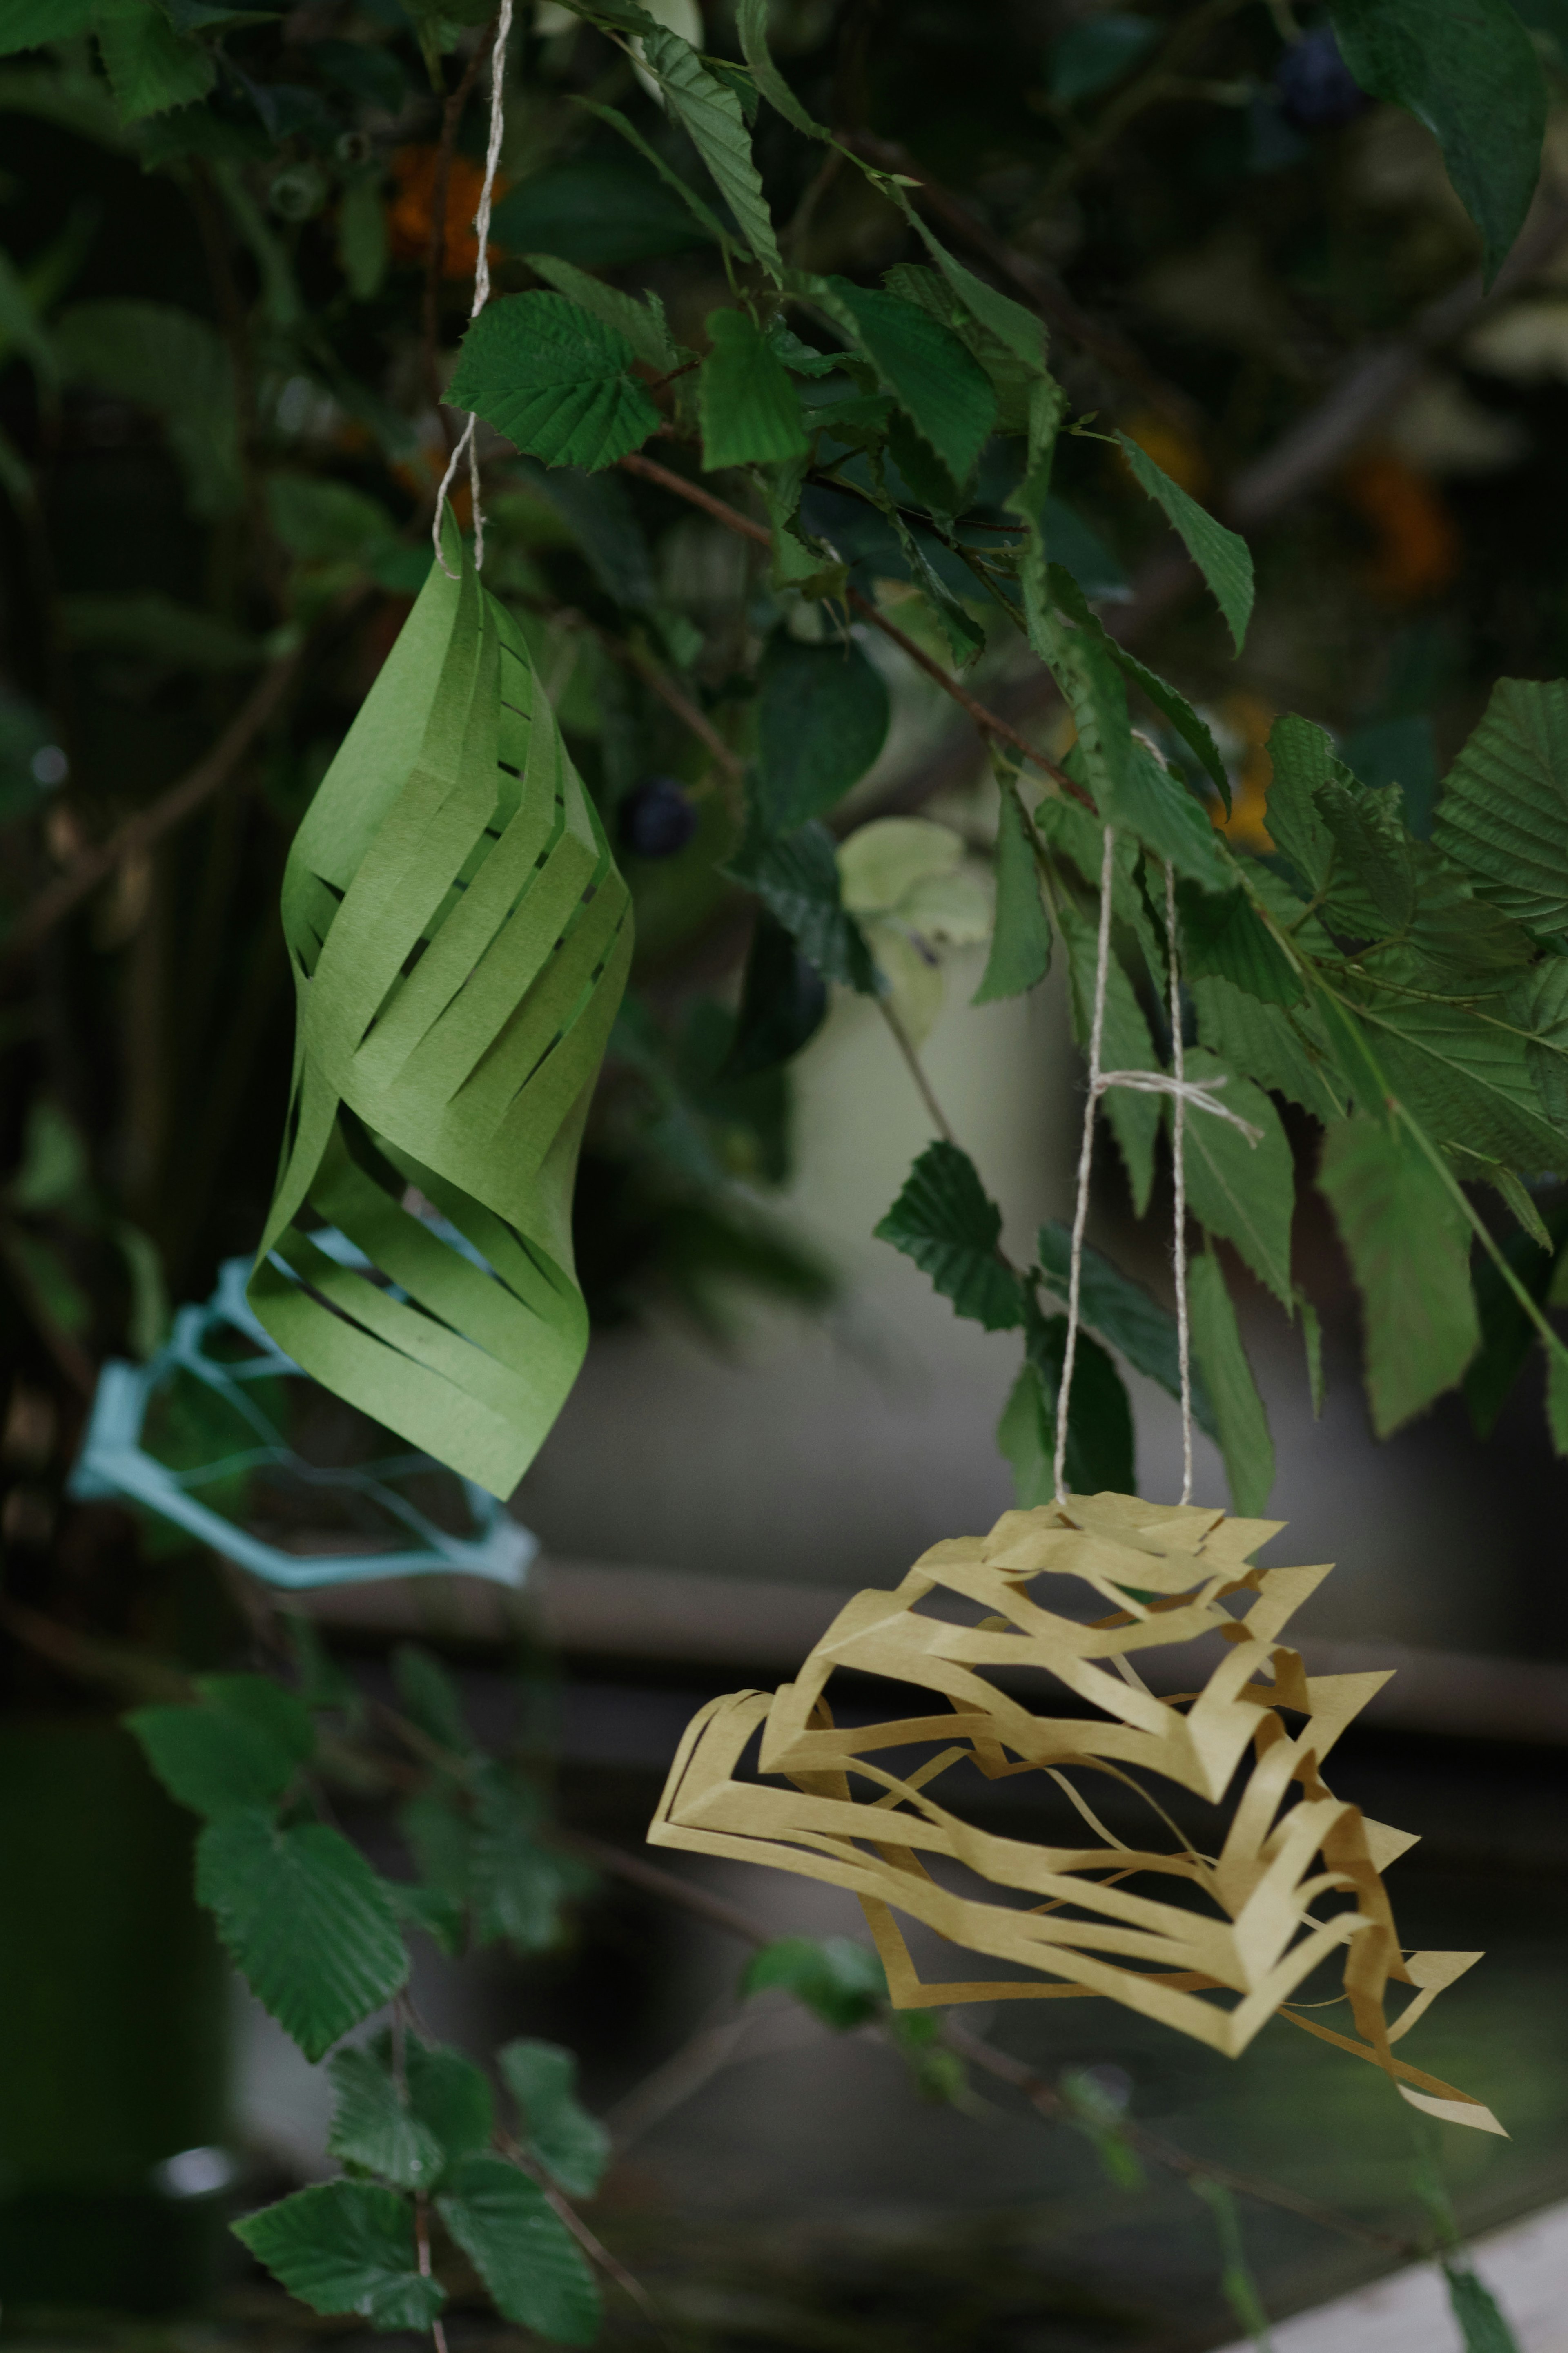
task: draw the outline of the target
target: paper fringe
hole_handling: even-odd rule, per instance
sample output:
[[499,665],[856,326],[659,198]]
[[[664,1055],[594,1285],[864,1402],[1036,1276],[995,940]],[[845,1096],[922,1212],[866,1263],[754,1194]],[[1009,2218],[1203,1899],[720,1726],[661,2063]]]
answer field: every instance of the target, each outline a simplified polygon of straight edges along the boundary
[[[1107,1493],[1005,1514],[987,1537],[940,1542],[891,1592],[862,1591],[839,1614],[793,1684],[716,1699],[688,1727],[648,1834],[651,1841],[773,1865],[852,1891],[861,1903],[897,2007],[1101,1995],[1235,2057],[1275,2014],[1383,2068],[1417,2107],[1494,2134],[1504,2129],[1483,2104],[1395,2058],[1391,2046],[1479,1954],[1401,1952],[1380,1870],[1415,1841],[1332,1796],[1321,1776],[1330,1748],[1387,1675],[1313,1675],[1277,1637],[1329,1567],[1248,1567],[1248,1556],[1284,1525]],[[928,1794],[935,1781],[967,1766],[990,1779],[1040,1770],[1068,1798],[1092,1838],[1074,1847],[1046,1847],[976,1828]],[[928,1712],[881,1723],[837,1725],[824,1694],[836,1669],[918,1685],[936,1695]],[[1038,1975],[922,1982],[895,1913],[919,1920],[952,1946]],[[1225,1799],[1250,1751],[1218,1854],[1197,1852],[1137,1776],[1148,1773],[1212,1803]],[[1079,1779],[1104,1776],[1143,1798],[1164,1837],[1143,1850],[1127,1846],[1100,1822]],[[1353,2037],[1289,2006],[1309,1971],[1341,1946]],[[1194,1645],[1193,1689],[1158,1697],[1132,1664],[1139,1652]],[[1010,1679],[1047,1674],[1079,1702],[1081,1715],[1037,1714]],[[1168,1903],[1142,1891],[1152,1877],[1182,1883],[1189,1902]],[[1390,1982],[1415,1989],[1392,2025],[1384,2018]],[[876,1760],[885,1751],[910,1751],[892,1771]],[[1086,1595],[1110,1614],[1075,1617]]]
[[[589,1100],[631,959],[630,902],[591,799],[572,763],[515,620],[482,586],[448,517],[447,549],[457,577],[436,565],[292,844],[283,887],[283,920],[299,995],[294,1079],[279,1180],[248,1288],[257,1316],[288,1355],[326,1387],[497,1496],[510,1494],[557,1417],[585,1355],[588,1315],[575,1280],[570,1226],[573,1180]],[[307,1229],[315,1219],[341,1229],[364,1256],[367,1271],[338,1263]],[[457,1231],[456,1247],[419,1211],[431,1207]]]

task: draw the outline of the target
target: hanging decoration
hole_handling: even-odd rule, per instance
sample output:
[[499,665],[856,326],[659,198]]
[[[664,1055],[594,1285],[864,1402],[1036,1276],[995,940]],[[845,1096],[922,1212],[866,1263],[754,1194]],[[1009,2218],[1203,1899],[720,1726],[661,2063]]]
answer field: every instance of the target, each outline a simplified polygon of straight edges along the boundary
[[[894,1591],[863,1590],[839,1614],[791,1684],[715,1699],[689,1725],[649,1831],[650,1841],[770,1864],[849,1890],[861,1903],[897,2007],[1100,1995],[1236,2057],[1274,2015],[1386,2071],[1408,2102],[1434,2116],[1497,2134],[1504,2129],[1484,2104],[1396,2057],[1393,2047],[1479,1954],[1402,1951],[1381,1873],[1415,1841],[1332,1795],[1321,1770],[1335,1740],[1388,1676],[1378,1672],[1313,1677],[1280,1634],[1330,1568],[1251,1566],[1252,1555],[1284,1525],[1194,1505],[1182,1150],[1186,1113],[1236,1118],[1183,1069],[1176,908],[1166,873],[1173,1074],[1101,1071],[1115,835],[1105,828],[1096,987],[1050,1504],[1005,1514],[987,1536],[943,1541],[926,1551]],[[1068,1493],[1064,1458],[1095,1124],[1100,1100],[1117,1084],[1169,1092],[1174,1099],[1176,1283],[1184,1451],[1181,1502]],[[984,1784],[1039,1772],[1070,1810],[1070,1843],[1045,1846],[976,1825],[961,1808]],[[837,1722],[827,1691],[836,1671],[913,1686],[911,1712],[888,1720]],[[924,1978],[898,1915],[1010,1974]],[[1310,1973],[1342,1947],[1348,2034],[1294,2002]],[[1222,1825],[1194,1837],[1169,1807],[1229,1807]],[[1062,1712],[1029,1704],[1043,1676]],[[1388,1988],[1412,1993],[1391,2022]]]

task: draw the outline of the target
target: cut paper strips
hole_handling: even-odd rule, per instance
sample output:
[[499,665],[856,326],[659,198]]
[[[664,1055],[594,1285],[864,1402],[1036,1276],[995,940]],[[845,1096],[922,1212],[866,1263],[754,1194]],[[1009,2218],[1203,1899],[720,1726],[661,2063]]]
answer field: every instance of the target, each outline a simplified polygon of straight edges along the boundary
[[[254,1312],[282,1350],[326,1388],[500,1497],[510,1494],[555,1419],[584,1359],[588,1319],[573,1265],[570,1198],[584,1123],[632,951],[628,894],[513,617],[483,589],[448,515],[445,541],[456,577],[436,565],[313,801],[289,852],[281,912],[299,996],[295,1067],[279,1180],[248,1287]],[[331,1257],[310,1229],[317,1220],[342,1229],[363,1262]]]
[[[378,1451],[358,1461],[322,1469],[290,1444],[288,1431],[304,1379],[256,1319],[245,1297],[249,1259],[225,1261],[211,1300],[179,1311],[169,1342],[144,1366],[111,1360],[101,1371],[89,1425],[68,1487],[78,1500],[117,1498],[144,1506],[269,1584],[293,1589],[458,1569],[518,1588],[538,1546],[491,1494],[436,1464],[427,1454]],[[315,1247],[345,1267],[365,1270],[363,1255],[330,1229],[313,1236]],[[384,1432],[330,1431],[335,1459],[355,1434],[379,1440]]]
[[[899,2008],[1004,1999],[1106,1996],[1234,2057],[1274,2014],[1384,2068],[1412,2104],[1445,2119],[1501,2133],[1484,2105],[1397,2059],[1391,2047],[1479,1954],[1401,1952],[1380,1871],[1415,1841],[1332,1796],[1321,1776],[1330,1748],[1386,1675],[1310,1676],[1279,1635],[1328,1567],[1250,1567],[1249,1556],[1284,1525],[1104,1493],[1004,1514],[988,1536],[936,1544],[892,1592],[864,1590],[846,1606],[791,1684],[716,1699],[688,1727],[649,1833],[651,1841],[773,1865],[852,1891],[859,1899]],[[1044,1846],[979,1827],[956,1810],[986,1781],[1037,1771],[1071,1810],[1073,1845]],[[896,1913],[1014,1975],[923,1982]],[[1290,2005],[1310,1970],[1342,1947],[1347,2033]],[[835,1672],[919,1687],[912,1714],[865,1723],[867,1684],[826,1695]],[[1195,1801],[1229,1809],[1207,1852],[1173,1819]],[[1100,1819],[1109,1799],[1121,1824],[1129,1796],[1141,1806],[1136,1846]],[[1414,1989],[1397,2019],[1384,2018],[1390,1983]],[[1177,1688],[1157,1696],[1134,1662],[1142,1662]]]

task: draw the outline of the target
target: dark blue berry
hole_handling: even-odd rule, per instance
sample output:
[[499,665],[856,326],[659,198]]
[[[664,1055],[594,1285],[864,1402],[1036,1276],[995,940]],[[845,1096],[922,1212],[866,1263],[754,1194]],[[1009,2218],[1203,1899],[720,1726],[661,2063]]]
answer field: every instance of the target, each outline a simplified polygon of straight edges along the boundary
[[1370,102],[1346,66],[1331,26],[1323,26],[1309,31],[1284,51],[1276,69],[1276,83],[1283,113],[1301,130],[1341,128],[1356,118]]
[[676,855],[689,843],[699,826],[699,812],[682,786],[671,776],[654,775],[641,780],[626,796],[620,807],[620,833],[626,848],[644,859],[660,859]]

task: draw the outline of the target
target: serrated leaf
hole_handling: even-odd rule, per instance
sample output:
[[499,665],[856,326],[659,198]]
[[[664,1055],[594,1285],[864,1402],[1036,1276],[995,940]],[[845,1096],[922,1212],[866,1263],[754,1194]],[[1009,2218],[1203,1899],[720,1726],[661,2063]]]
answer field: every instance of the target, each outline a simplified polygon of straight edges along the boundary
[[1568,957],[1555,955],[1545,957],[1508,996],[1508,1015],[1527,1033],[1526,1062],[1545,1114],[1559,1127],[1568,1128]]
[[999,1260],[1001,1212],[987,1196],[973,1161],[956,1145],[940,1138],[920,1154],[893,1206],[872,1230],[912,1259],[959,1314],[980,1323],[986,1331],[1016,1328],[1025,1318],[1018,1278]]
[[[1123,674],[1135,683],[1192,750],[1214,785],[1227,815],[1231,807],[1230,784],[1224,762],[1209,727],[1178,690],[1122,647],[1103,627],[1073,572],[1058,561],[1047,565],[1048,586],[1055,601],[1080,629],[1098,638]],[[1043,523],[1047,548],[1051,546],[1054,537],[1049,512]]]
[[1323,729],[1291,713],[1275,721],[1267,742],[1271,771],[1267,798],[1267,824],[1272,842],[1290,861],[1309,892],[1319,893],[1329,881],[1334,841],[1319,809],[1316,797],[1319,786],[1332,776],[1350,780],[1350,773],[1335,758],[1331,739]]
[[783,363],[748,314],[733,308],[711,311],[706,322],[711,348],[700,369],[699,393],[704,467],[710,470],[742,464],[784,462],[806,451],[808,445],[798,398]]
[[947,249],[909,202],[906,192],[898,191],[906,216],[926,247],[945,281],[976,322],[1026,366],[1031,375],[1044,375],[1047,353],[1045,325],[1039,317],[975,276]]
[[626,337],[558,293],[535,291],[493,300],[468,329],[446,397],[450,405],[474,411],[544,464],[580,466],[591,471],[606,467],[642,444],[659,425],[659,413],[643,385],[626,372],[636,353]]
[[1345,1116],[1349,1096],[1330,1058],[1328,1039],[1311,1005],[1282,1011],[1216,976],[1192,976],[1187,984],[1197,1011],[1200,1042],[1238,1074],[1289,1098],[1322,1122]]
[[605,2126],[583,2107],[575,2096],[576,2059],[569,2050],[546,2042],[521,2038],[500,2048],[497,2057],[501,2074],[518,2106],[521,2121],[520,2136],[528,2152],[571,2197],[591,2198],[596,2191],[609,2160],[612,2137]]
[[1504,679],[1495,686],[1486,712],[1444,780],[1432,832],[1435,842],[1471,875],[1485,896],[1513,919],[1539,932],[1557,932],[1568,924],[1568,681],[1542,682]]
[[1305,999],[1306,990],[1300,973],[1257,912],[1245,888],[1208,894],[1184,882],[1177,891],[1183,972],[1187,980],[1217,976],[1262,1003],[1291,1007]]
[[1290,1148],[1273,1103],[1260,1089],[1229,1072],[1215,1057],[1199,1048],[1185,1055],[1186,1076],[1197,1084],[1226,1081],[1217,1096],[1226,1109],[1264,1132],[1256,1146],[1227,1120],[1189,1105],[1184,1124],[1187,1196],[1189,1208],[1209,1232],[1231,1242],[1258,1278],[1271,1290],[1289,1312],[1291,1304],[1290,1232],[1294,1201],[1294,1168]]
[[1405,107],[1436,135],[1453,186],[1482,237],[1484,282],[1489,286],[1521,230],[1539,178],[1547,108],[1546,82],[1535,46],[1508,0],[1330,0],[1330,14],[1347,68],[1363,90]]
[[1235,1311],[1217,1256],[1209,1250],[1197,1254],[1189,1264],[1189,1308],[1194,1356],[1212,1399],[1234,1510],[1242,1516],[1257,1515],[1266,1508],[1275,1478],[1275,1455],[1267,1413],[1248,1364]]
[[310,1712],[299,1699],[266,1677],[225,1676],[202,1679],[203,1705],[144,1707],[124,1717],[160,1780],[177,1801],[211,1820],[237,1809],[263,1808],[281,1794],[316,1746]]
[[[1154,1380],[1177,1400],[1181,1395],[1178,1328],[1175,1316],[1101,1253],[1087,1243],[1082,1251],[1080,1277],[1080,1313],[1082,1321],[1124,1357],[1134,1369]],[[1070,1280],[1070,1229],[1059,1220],[1040,1227],[1037,1246],[1044,1278],[1065,1304]],[[1197,1426],[1217,1441],[1217,1426],[1205,1385],[1194,1367],[1193,1384],[1193,1410]]]
[[659,296],[649,289],[637,298],[575,266],[571,260],[546,253],[530,253],[525,257],[531,268],[560,293],[626,339],[637,358],[660,375],[677,367],[677,354]]
[[[1114,1088],[1103,1099],[1104,1109],[1126,1166],[1135,1214],[1141,1217],[1147,1211],[1153,1178],[1153,1145],[1162,1116],[1159,1096]],[[1109,964],[1102,1045],[1102,1068],[1109,1070],[1160,1070],[1161,1065],[1131,982],[1113,952]],[[1058,919],[1068,958],[1074,1034],[1080,1047],[1086,1050],[1092,1024],[1097,955],[1097,931],[1065,897],[1058,906]]]
[[128,124],[203,99],[215,83],[216,69],[211,54],[198,43],[182,37],[153,0],[96,0],[92,18],[104,67],[121,121]]
[[438,2210],[454,2240],[471,2259],[502,2317],[533,2329],[552,2343],[590,2345],[600,2325],[600,2301],[596,2284],[579,2247],[539,2186],[500,2158],[476,2154],[458,2168],[451,2188],[437,2198]]
[[1044,979],[1049,970],[1053,935],[1042,897],[1034,849],[1016,790],[1005,777],[1002,783],[995,857],[996,898],[992,942],[985,970],[971,1003],[978,1006],[1023,994]]
[[439,1950],[450,1957],[461,1953],[466,1939],[467,1914],[465,1905],[456,1898],[437,1889],[402,1881],[387,1881],[386,1885],[397,1919],[429,1935]]
[[1503,998],[1482,999],[1478,1006],[1380,992],[1367,997],[1358,1008],[1372,1050],[1387,1083],[1436,1142],[1456,1145],[1532,1172],[1568,1166],[1568,1135],[1547,1120],[1531,1073],[1525,1038],[1508,1020]]
[[323,2315],[357,2313],[378,2330],[426,2331],[447,2298],[439,2284],[419,2273],[412,2208],[397,2192],[372,2184],[339,2181],[310,2187],[231,2225],[235,2233],[292,2295]]
[[881,1960],[873,1949],[845,1937],[785,1936],[761,1947],[747,1962],[741,1979],[742,1997],[749,1999],[767,1989],[787,1991],[836,2031],[853,2031],[888,2006],[888,1986]]
[[476,1945],[502,1941],[523,1952],[548,1950],[561,1936],[563,1904],[592,1883],[592,1873],[542,1843],[543,1805],[537,1787],[520,1768],[492,1758],[482,1758],[470,1770],[472,1809],[467,1860],[467,1882]]
[[792,936],[765,907],[759,909],[745,964],[734,1031],[723,1068],[724,1077],[738,1080],[776,1068],[797,1053],[819,1029],[827,1011],[827,991],[820,974],[797,946]]
[[885,681],[852,638],[810,645],[778,630],[769,640],[758,675],[758,799],[768,830],[782,835],[827,813],[868,770],[883,748],[889,723],[889,697]]
[[1238,655],[1244,644],[1254,600],[1254,572],[1251,554],[1244,539],[1223,524],[1187,493],[1140,446],[1120,430],[1114,436],[1140,487],[1161,506],[1205,580],[1229,628]]
[[771,56],[767,37],[769,0],[740,0],[736,20],[742,53],[760,93],[794,128],[809,137],[826,141],[831,134],[807,112],[784,78]]
[[458,1757],[470,1753],[475,1746],[464,1718],[461,1699],[455,1680],[441,1661],[424,1646],[402,1642],[395,1647],[392,1656],[393,1677],[403,1713],[426,1738]]
[[771,217],[753,160],[741,102],[735,92],[706,69],[690,43],[662,26],[642,37],[643,59],[658,80],[672,114],[686,129],[735,219],[748,247],[776,284],[782,281],[783,268]]
[[877,971],[860,928],[843,906],[837,860],[833,838],[816,820],[781,836],[773,836],[753,818],[745,836],[724,869],[731,878],[756,894],[825,979],[839,981],[868,996],[879,993]]
[[[1135,1433],[1130,1400],[1113,1360],[1091,1335],[1080,1328],[1076,1345],[1063,1473],[1068,1490],[1088,1494],[1105,1491],[1129,1494],[1136,1491]],[[1026,1370],[1034,1373],[1038,1383],[1047,1461],[1053,1459],[1068,1324],[1065,1314],[1045,1318],[1031,1313],[1027,1325]],[[1047,1490],[1035,1500],[1049,1501],[1049,1472],[1042,1482]]]
[[405,2059],[409,2104],[416,2119],[432,2136],[441,2150],[444,2166],[449,2168],[489,2146],[495,2126],[494,2097],[489,2082],[479,2067],[459,2052],[446,2045],[429,2045],[411,2036],[405,2043]]
[[1468,1271],[1470,1229],[1440,1176],[1402,1124],[1391,1130],[1369,1120],[1356,1119],[1327,1129],[1318,1176],[1350,1260],[1363,1303],[1365,1380],[1375,1431],[1386,1437],[1461,1378],[1479,1343],[1479,1326]]
[[851,331],[861,351],[869,358],[885,390],[890,394],[957,482],[965,481],[996,423],[996,400],[987,375],[959,337],[922,308],[881,290],[863,288],[837,276],[826,281],[833,315]]
[[10,0],[0,20],[0,56],[8,56],[55,41],[77,38],[92,29],[93,0]]
[[363,1856],[337,1831],[319,1823],[281,1830],[258,1810],[229,1811],[201,1832],[196,1853],[196,1894],[216,1914],[221,1939],[257,1997],[311,2060],[320,2059],[335,2041],[392,1996],[407,1978],[408,1962],[387,1892]]
[[395,2188],[407,2190],[430,2189],[443,2169],[443,2150],[435,2135],[411,2114],[405,2091],[399,2089],[385,2052],[357,2047],[339,2052],[327,2063],[333,2092],[334,2108],[327,2140],[328,2154],[345,2163],[374,2173]]

